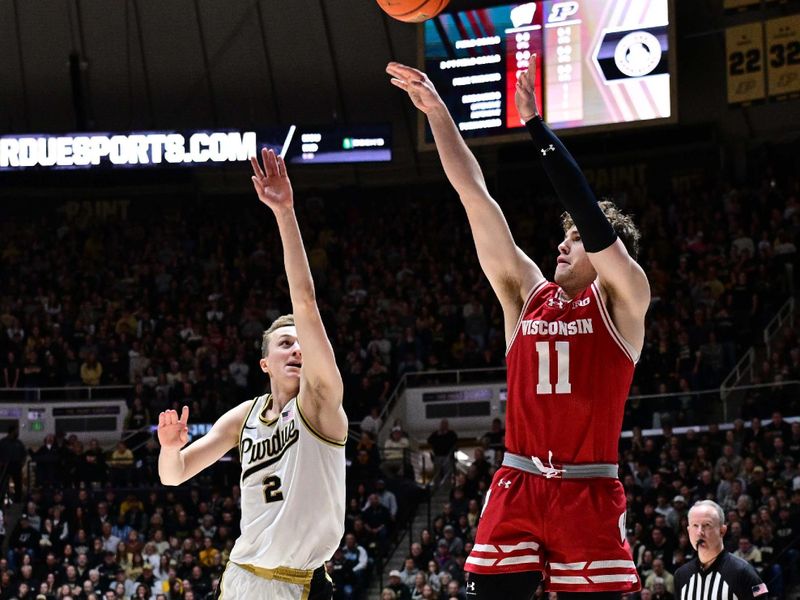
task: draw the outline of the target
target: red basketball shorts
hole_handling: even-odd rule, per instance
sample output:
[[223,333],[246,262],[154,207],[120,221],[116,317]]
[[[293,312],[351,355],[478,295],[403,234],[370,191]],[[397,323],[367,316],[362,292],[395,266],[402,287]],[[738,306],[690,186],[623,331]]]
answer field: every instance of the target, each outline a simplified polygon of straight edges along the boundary
[[465,571],[487,575],[528,571],[542,571],[547,591],[601,592],[606,591],[632,592],[640,589],[640,582],[625,536],[626,499],[622,483],[612,478],[571,479],[549,478],[504,466],[497,471],[487,494],[473,549],[465,564]]

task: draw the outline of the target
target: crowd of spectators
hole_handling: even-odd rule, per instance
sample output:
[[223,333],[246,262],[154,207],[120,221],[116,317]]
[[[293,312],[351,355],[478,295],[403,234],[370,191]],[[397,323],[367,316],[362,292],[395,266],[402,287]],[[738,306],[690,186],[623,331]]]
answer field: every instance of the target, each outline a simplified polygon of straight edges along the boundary
[[8,551],[0,560],[0,598],[24,600],[126,600],[130,598],[156,600],[187,600],[211,598],[239,529],[238,486],[234,485],[224,495],[215,490],[203,496],[199,488],[180,490],[153,489],[123,492],[111,486],[99,490],[83,487],[35,488],[24,503],[22,516],[8,533]]
[[[127,217],[97,218],[43,212],[27,228],[3,219],[0,228],[0,388],[123,385],[129,405],[127,429],[145,428],[164,409],[189,405],[193,422],[210,423],[234,404],[263,391],[264,377],[256,367],[262,329],[291,308],[279,241],[271,217],[250,197],[224,202],[194,199],[190,207],[167,201],[156,211],[132,207]],[[504,330],[500,308],[478,265],[465,217],[451,190],[432,186],[409,199],[409,190],[387,191],[377,203],[374,191],[351,191],[301,198],[297,207],[322,314],[345,382],[345,407],[352,423],[361,422],[364,433],[349,453],[347,538],[329,566],[343,598],[357,598],[375,561],[391,543],[404,509],[386,485],[402,478],[408,439],[399,425],[379,451],[380,410],[399,378],[410,371],[503,366]],[[677,402],[631,401],[625,416],[625,429],[710,422],[712,405],[689,392],[716,387],[795,287],[793,269],[800,216],[796,175],[776,181],[770,176],[750,187],[731,188],[699,184],[675,190],[656,202],[636,188],[617,199],[634,214],[642,232],[642,262],[654,292],[645,344],[631,393],[685,393]],[[19,596],[19,584],[47,585],[46,598],[124,597],[108,588],[119,578],[126,598],[140,593],[135,582],[144,583],[151,598],[163,592],[168,600],[206,597],[236,536],[238,490],[233,469],[225,491],[168,492],[154,488],[157,445],[152,441],[132,451],[123,444],[112,450],[61,435],[34,449],[37,485],[25,499],[27,519],[8,528],[13,551],[0,562],[0,600]],[[796,432],[783,433],[784,448],[776,448],[771,431],[753,441],[742,422],[731,432],[645,438],[637,435],[622,456],[631,503],[629,523],[644,581],[656,570],[653,538],[660,535],[687,556],[680,529],[657,518],[672,506],[679,526],[687,504],[738,480],[753,506],[737,515],[772,576],[794,577],[792,570],[768,561],[769,533],[783,540],[782,510],[796,518],[798,494],[792,483],[797,471]],[[415,567],[412,597],[442,597],[453,586],[463,593],[463,560],[469,550],[483,495],[500,449],[496,444],[481,451],[468,472],[454,475],[453,499],[410,553]],[[502,201],[519,245],[551,274],[560,237],[558,204],[548,199],[527,197]],[[755,384],[800,379],[800,345],[794,332],[785,332],[753,372]],[[755,392],[746,398],[740,415],[749,421],[770,416],[776,407],[798,415],[798,394]],[[731,475],[704,466],[719,461],[728,441],[743,464]],[[114,490],[128,486],[147,490],[121,500]],[[103,540],[116,538],[122,546],[105,548]],[[70,567],[80,571],[78,593]],[[671,412],[671,421],[661,423],[661,412]]]
[[[0,559],[0,600],[66,600],[147,598],[151,600],[186,600],[210,598],[238,533],[239,515],[235,460],[227,466],[230,483],[223,486],[209,484],[225,480],[217,473],[193,487],[172,489],[151,485],[156,479],[141,479],[147,487],[122,488],[104,483],[112,480],[112,455],[131,452],[120,445],[107,455],[93,443],[79,455],[77,438],[49,437],[33,454],[58,453],[61,462],[37,461],[37,484],[25,500],[21,518],[8,532],[8,554]],[[639,427],[620,443],[621,476],[628,498],[627,535],[645,590],[640,597],[672,600],[674,570],[695,555],[686,532],[688,508],[699,499],[715,499],[725,510],[728,523],[725,548],[752,562],[776,597],[800,581],[800,422],[787,423],[778,411],[765,423],[754,417],[748,424],[739,418],[729,430],[713,426],[702,432],[691,429],[677,436],[668,425],[658,436],[644,437]],[[409,547],[403,569],[390,572],[381,599],[464,599],[464,562],[472,547],[484,497],[503,453],[503,425],[496,419],[474,452],[468,467],[450,474],[450,499]],[[359,470],[355,461],[348,471],[348,499],[343,544],[326,565],[335,586],[335,600],[363,599],[371,574],[381,561],[409,507],[402,481],[389,472],[368,432],[359,442],[357,454],[368,457],[371,468]],[[431,446],[440,445],[445,456],[459,439],[444,420],[428,440]],[[137,458],[139,472],[155,469],[156,445],[146,444],[150,459]],[[68,476],[60,476],[56,463],[71,469]],[[83,462],[97,465],[87,470]],[[8,448],[8,436],[0,444]]]
[[[644,437],[637,427],[633,436],[620,441],[620,474],[627,496],[626,532],[644,590],[633,597],[649,600],[674,600],[674,571],[696,555],[688,536],[688,510],[697,500],[712,499],[724,508],[728,529],[723,541],[727,550],[752,563],[770,590],[770,597],[781,598],[800,580],[800,422],[787,423],[778,411],[764,425],[757,417],[747,424],[739,418],[731,429],[722,431],[716,425],[703,432],[692,429],[677,436],[668,425],[658,436]],[[503,431],[496,422],[478,446],[468,467],[453,474],[450,498],[433,520],[431,529],[424,529],[409,547],[403,568],[391,572],[380,600],[465,600],[464,563],[474,543],[481,508],[494,473],[502,458],[502,444],[496,445]],[[537,598],[545,595],[540,587]]]
[[[22,482],[12,477],[9,495],[21,501],[22,514],[7,530],[8,552],[0,558],[0,600],[36,600],[40,595],[46,600],[123,600],[144,598],[151,600],[200,600],[211,597],[239,532],[240,513],[239,464],[236,454],[196,477],[189,486],[168,489],[157,484],[158,445],[153,438],[134,452],[121,442],[106,452],[92,439],[85,449],[76,436],[47,435],[42,445],[29,453],[34,465],[29,494],[19,497]],[[368,579],[396,536],[398,522],[407,518],[419,492],[412,480],[403,478],[403,469],[395,470],[393,462],[384,460],[368,433],[360,438],[352,453],[368,457],[366,461],[353,460],[347,471],[348,500],[342,546],[326,565],[337,588],[337,598],[363,598]],[[0,451],[13,450],[22,445],[14,430],[0,440]],[[6,537],[0,505],[0,548]]]
[[[77,385],[134,385],[130,400],[139,399],[149,420],[164,408],[185,403],[204,421],[264,387],[257,363],[261,332],[275,317],[290,310],[279,239],[269,215],[249,197],[224,202],[195,200],[190,209],[168,202],[158,211],[138,211],[134,202],[126,218],[105,219],[45,214],[27,228],[8,220],[0,224],[0,388]],[[345,381],[348,414],[357,421],[387,398],[398,378],[409,371],[503,366],[503,326],[499,305],[480,269],[464,215],[451,190],[432,188],[411,199],[408,190],[387,191],[377,203],[371,191],[332,192],[299,200],[298,209],[322,313]],[[793,268],[800,217],[797,176],[777,181],[769,177],[751,187],[732,188],[697,184],[673,191],[657,201],[635,188],[616,198],[635,218],[642,232],[641,262],[651,282],[653,302],[648,316],[646,342],[631,393],[685,392],[716,387],[745,350],[759,339],[765,325],[794,289]],[[503,200],[518,244],[551,274],[560,237],[558,204],[544,197]],[[796,344],[778,348],[756,368],[756,383],[797,378],[800,367],[800,349]],[[678,418],[684,423],[704,418],[703,408],[686,400]],[[652,404],[631,415],[629,424],[652,425]]]
[[686,530],[688,510],[696,500],[713,499],[724,508],[728,529],[724,539],[725,548],[752,563],[775,597],[781,598],[790,585],[798,583],[798,562],[800,544],[800,422],[788,424],[777,410],[764,425],[757,416],[747,425],[737,418],[732,429],[722,430],[714,425],[701,434],[690,428],[685,435],[676,436],[668,426],[659,437],[644,438],[638,431],[622,445],[621,465],[625,466],[623,480],[628,497],[628,536],[640,574],[645,582],[649,578],[654,596],[674,593],[671,580],[675,569],[694,556]]

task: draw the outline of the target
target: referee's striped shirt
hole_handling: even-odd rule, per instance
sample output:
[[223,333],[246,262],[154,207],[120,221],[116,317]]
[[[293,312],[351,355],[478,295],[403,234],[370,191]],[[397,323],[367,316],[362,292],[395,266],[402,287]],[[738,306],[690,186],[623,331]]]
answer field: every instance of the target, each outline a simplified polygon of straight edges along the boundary
[[767,595],[767,588],[760,578],[751,564],[723,550],[709,568],[704,571],[698,558],[695,558],[679,568],[675,573],[675,580],[676,600],[748,600]]

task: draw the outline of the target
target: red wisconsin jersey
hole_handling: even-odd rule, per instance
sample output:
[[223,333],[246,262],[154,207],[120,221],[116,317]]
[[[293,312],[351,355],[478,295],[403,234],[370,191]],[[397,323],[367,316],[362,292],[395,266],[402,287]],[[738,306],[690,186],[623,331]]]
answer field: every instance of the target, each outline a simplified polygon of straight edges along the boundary
[[546,465],[551,451],[553,464],[616,463],[625,402],[628,395],[638,354],[617,331],[594,283],[575,298],[568,302],[559,298],[560,287],[555,283],[544,281],[533,289],[523,308],[507,351],[507,380],[508,386],[506,432],[506,444],[510,452],[528,457],[537,456]]

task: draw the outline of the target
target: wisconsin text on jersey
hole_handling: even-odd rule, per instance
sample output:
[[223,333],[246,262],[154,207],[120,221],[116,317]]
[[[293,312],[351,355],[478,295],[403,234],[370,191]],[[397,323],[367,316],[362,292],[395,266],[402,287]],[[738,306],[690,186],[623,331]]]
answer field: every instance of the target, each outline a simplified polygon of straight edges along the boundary
[[562,321],[523,320],[521,324],[521,330],[523,335],[565,335],[567,336],[593,333],[593,324],[591,318],[584,318],[566,322]]
[[247,437],[243,437],[241,443],[241,456],[247,461],[243,464],[248,466],[265,458],[269,459],[254,466],[244,471],[243,478],[261,469],[278,462],[289,447],[298,441],[299,434],[294,421],[290,421],[287,426],[277,429],[270,437],[257,441]]

